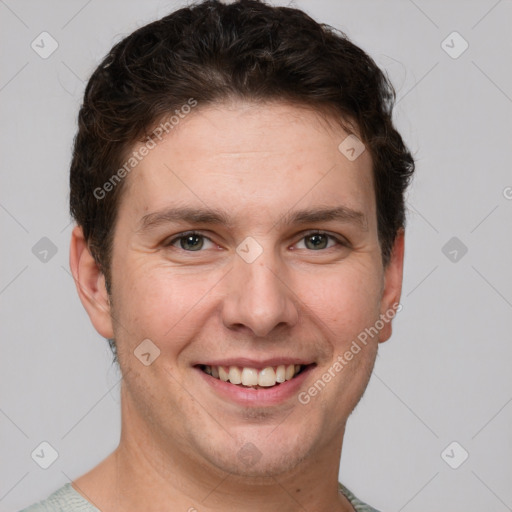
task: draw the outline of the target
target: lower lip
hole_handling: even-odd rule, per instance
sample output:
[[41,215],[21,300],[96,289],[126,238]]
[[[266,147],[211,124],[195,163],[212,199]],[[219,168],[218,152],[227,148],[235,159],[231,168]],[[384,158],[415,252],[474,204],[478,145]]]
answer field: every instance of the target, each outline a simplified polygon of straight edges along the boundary
[[232,384],[213,377],[207,374],[198,368],[194,368],[209,386],[211,386],[215,392],[223,398],[243,406],[263,407],[277,405],[282,403],[297,395],[299,390],[315,365],[309,365],[295,377],[290,380],[272,387],[256,389],[245,388],[241,386]]

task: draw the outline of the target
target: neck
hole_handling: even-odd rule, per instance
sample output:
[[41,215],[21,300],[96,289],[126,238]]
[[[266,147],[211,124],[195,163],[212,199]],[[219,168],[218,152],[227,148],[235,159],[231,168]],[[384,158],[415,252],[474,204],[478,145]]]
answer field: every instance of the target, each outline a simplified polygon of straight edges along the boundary
[[73,487],[104,512],[124,511],[129,512],[142,510],[153,512],[169,509],[193,512],[225,512],[233,510],[240,512],[259,512],[263,510],[286,512],[301,510],[314,510],[318,512],[354,511],[347,499],[338,492],[338,477],[343,435],[343,430],[337,439],[286,472],[262,477],[252,477],[230,474],[194,454],[190,447],[185,447],[178,443],[159,438],[149,431],[144,421],[136,415],[130,415],[130,422],[124,421],[119,446],[105,461],[75,482]]

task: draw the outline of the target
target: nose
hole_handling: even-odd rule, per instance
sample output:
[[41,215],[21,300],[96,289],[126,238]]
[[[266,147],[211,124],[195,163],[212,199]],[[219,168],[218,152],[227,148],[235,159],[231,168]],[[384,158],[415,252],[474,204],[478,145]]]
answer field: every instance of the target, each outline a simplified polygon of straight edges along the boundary
[[278,264],[275,258],[270,251],[264,251],[253,263],[248,263],[236,254],[234,258],[234,266],[227,276],[228,282],[228,290],[223,305],[222,311],[223,323],[227,328],[238,331],[250,329],[255,337],[266,337],[275,329],[295,326],[298,320],[298,300],[286,279],[287,273]]

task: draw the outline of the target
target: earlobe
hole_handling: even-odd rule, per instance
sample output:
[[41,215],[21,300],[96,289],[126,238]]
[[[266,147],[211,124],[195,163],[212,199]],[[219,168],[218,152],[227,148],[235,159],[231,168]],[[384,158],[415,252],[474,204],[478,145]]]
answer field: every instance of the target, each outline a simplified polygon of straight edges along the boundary
[[381,319],[384,324],[383,328],[379,331],[379,342],[384,342],[388,340],[392,333],[392,320],[399,310],[401,310],[400,302],[402,287],[405,237],[404,230],[400,229],[395,239],[390,260],[384,271],[384,286],[381,304]]
[[73,230],[71,238],[70,249],[70,267],[80,299],[90,318],[93,325],[100,335],[106,338],[114,338],[112,323],[110,303],[105,283],[105,277],[91,253],[84,237],[82,227],[76,226]]

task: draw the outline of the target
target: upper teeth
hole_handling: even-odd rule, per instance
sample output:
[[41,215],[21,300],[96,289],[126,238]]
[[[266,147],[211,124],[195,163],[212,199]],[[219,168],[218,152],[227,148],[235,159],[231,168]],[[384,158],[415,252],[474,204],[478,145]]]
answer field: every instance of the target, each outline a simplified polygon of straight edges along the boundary
[[291,379],[302,369],[301,365],[288,364],[290,365],[280,365],[276,367],[267,367],[260,370],[248,367],[241,368],[236,366],[222,367],[224,366],[204,366],[204,371],[208,374],[225,382],[229,381],[233,384],[241,384],[245,386],[257,386],[268,387],[273,386],[277,383],[281,383]]

